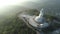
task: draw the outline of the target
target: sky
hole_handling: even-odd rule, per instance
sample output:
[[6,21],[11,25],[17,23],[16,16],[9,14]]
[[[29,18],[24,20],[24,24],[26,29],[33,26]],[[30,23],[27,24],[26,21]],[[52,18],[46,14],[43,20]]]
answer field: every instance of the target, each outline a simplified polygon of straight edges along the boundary
[[[48,0],[0,0],[0,14],[6,12],[6,10],[9,10],[5,8],[8,7],[9,9],[9,6],[17,6],[15,5],[19,6],[23,6],[31,8],[29,7],[33,8],[32,7],[36,8],[34,7],[38,8],[37,7],[39,8],[40,6],[51,5],[55,4],[59,1],[57,0],[50,0],[52,1]],[[50,2],[47,2],[48,1]],[[56,3],[56,1],[57,1],[57,2]],[[46,2],[46,3],[45,4],[45,2]],[[54,2],[55,2],[55,3],[54,4]],[[24,4],[25,3],[27,4]]]
[[0,0],[0,14],[6,12],[6,7],[11,6],[21,5],[22,3],[30,1],[37,1],[35,0]]
[[6,12],[6,7],[8,6],[12,6],[15,5],[13,6],[18,5],[22,3],[28,1],[26,0],[0,0],[0,14]]
[[0,7],[2,7],[10,5],[14,5],[23,4],[21,3],[32,1],[32,2],[43,1],[41,0],[0,0]]

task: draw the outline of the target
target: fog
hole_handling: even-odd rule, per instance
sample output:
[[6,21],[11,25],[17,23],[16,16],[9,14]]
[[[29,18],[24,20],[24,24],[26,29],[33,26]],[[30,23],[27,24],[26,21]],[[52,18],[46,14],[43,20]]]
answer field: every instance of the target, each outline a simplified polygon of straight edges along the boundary
[[1,18],[6,17],[14,15],[14,14],[27,9],[35,9],[40,10],[42,8],[60,8],[59,6],[60,6],[59,2],[60,4],[60,0],[0,0],[0,18],[3,19]]
[[50,7],[48,8],[55,7],[53,8],[58,7],[60,6],[59,2],[60,0],[7,0],[9,1],[5,0],[0,0],[0,14],[3,13],[9,12],[8,11],[8,9],[11,13],[12,11],[9,10],[14,10],[16,6],[17,7],[21,7],[22,6],[24,8],[28,8],[39,9],[40,11],[40,8],[45,8]]

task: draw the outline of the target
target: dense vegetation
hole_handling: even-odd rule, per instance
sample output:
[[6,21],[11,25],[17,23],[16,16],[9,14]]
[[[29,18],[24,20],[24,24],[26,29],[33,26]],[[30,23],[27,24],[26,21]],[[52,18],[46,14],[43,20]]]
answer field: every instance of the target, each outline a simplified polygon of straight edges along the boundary
[[[0,28],[0,34],[30,34],[28,33],[32,34],[35,32],[31,30],[33,29],[28,28],[24,22],[16,17],[15,17],[11,19],[11,21],[6,20]],[[10,19],[9,18],[9,20],[10,20]]]
[[[18,15],[22,13],[32,15],[38,15],[39,13],[39,11],[35,9],[30,9],[28,10],[22,11],[18,13],[11,17],[12,16],[9,17],[8,15],[6,18],[3,22],[0,23],[0,34],[36,34],[36,32],[32,29],[27,26],[24,22],[23,20],[19,19],[19,17],[17,17]],[[55,17],[48,15],[47,16],[45,15],[46,18],[50,18],[50,20],[55,19]]]
[[[36,34],[36,32],[34,31],[25,24],[24,21],[23,21],[16,16],[21,13],[18,13],[16,14],[15,15],[11,17],[10,15],[10,17],[6,17],[6,19],[2,22],[0,24],[0,34]],[[30,10],[25,10],[25,13],[27,11],[26,15],[28,13],[32,15],[36,13],[38,11],[33,9],[32,9]],[[22,12],[24,12],[23,10]]]

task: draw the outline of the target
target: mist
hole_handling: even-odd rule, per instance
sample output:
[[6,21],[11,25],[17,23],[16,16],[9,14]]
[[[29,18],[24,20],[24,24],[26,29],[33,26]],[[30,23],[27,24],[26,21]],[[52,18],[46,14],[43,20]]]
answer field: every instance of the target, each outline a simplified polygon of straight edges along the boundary
[[30,9],[37,9],[39,12],[41,8],[48,8],[46,9],[50,8],[52,9],[55,8],[59,8],[60,4],[59,5],[60,1],[59,3],[60,0],[17,0],[13,1],[15,0],[8,0],[10,1],[5,0],[7,1],[3,0],[5,1],[1,0],[3,1],[0,0],[0,16],[1,20],[4,16],[4,18],[10,16],[10,17],[14,15],[17,15],[15,14],[25,10]]

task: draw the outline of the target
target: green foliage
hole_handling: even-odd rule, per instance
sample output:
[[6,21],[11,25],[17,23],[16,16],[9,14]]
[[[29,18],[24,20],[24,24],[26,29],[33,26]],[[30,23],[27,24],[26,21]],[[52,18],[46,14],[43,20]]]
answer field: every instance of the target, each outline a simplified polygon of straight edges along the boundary
[[26,10],[20,13],[22,13],[32,15],[38,15],[39,13],[39,11],[35,9],[28,9],[30,10]]
[[[9,18],[5,17],[7,18],[2,22],[1,21],[0,28],[0,34],[36,34],[36,32],[34,31],[25,24],[24,21],[23,21],[16,16],[18,15],[18,14],[13,17]],[[36,11],[35,10],[31,11],[33,10],[27,10],[31,12],[28,13],[32,14],[30,13],[34,14],[32,12]]]
[[[14,17],[14,18],[6,20],[5,21],[0,27],[0,34],[35,34],[35,33],[32,29],[28,28],[24,22],[20,19],[18,17]],[[10,20],[11,20],[11,21],[10,22]]]
[[[23,13],[31,15],[38,15],[39,14],[38,10],[34,9],[30,9],[30,10],[21,11],[20,13],[16,14],[13,16],[12,17],[10,16],[12,18],[6,17],[5,21],[1,22],[0,27],[0,34],[36,34],[36,32],[34,31],[25,24],[23,20],[19,19],[17,16],[21,13]],[[53,18],[56,18],[50,15],[44,15],[45,18],[46,16],[47,20],[49,18],[51,20],[53,20]]]

